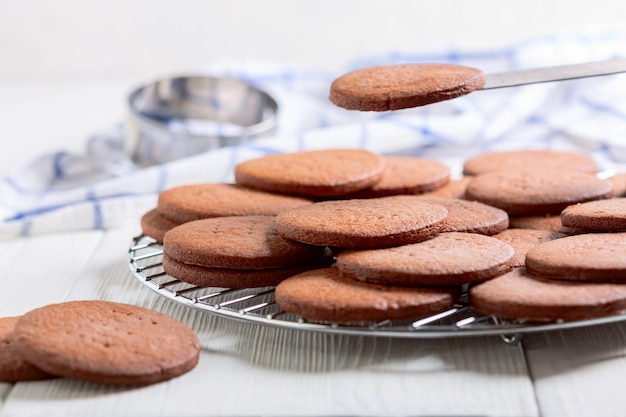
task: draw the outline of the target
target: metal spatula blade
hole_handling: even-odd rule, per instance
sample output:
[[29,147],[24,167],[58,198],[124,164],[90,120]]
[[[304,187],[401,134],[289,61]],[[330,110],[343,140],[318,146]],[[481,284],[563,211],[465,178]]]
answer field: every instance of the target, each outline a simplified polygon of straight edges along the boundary
[[482,88],[482,90],[517,86],[529,84],[549,82],[614,74],[626,72],[626,58],[619,58],[610,60],[541,68],[490,74],[485,74],[485,84]]

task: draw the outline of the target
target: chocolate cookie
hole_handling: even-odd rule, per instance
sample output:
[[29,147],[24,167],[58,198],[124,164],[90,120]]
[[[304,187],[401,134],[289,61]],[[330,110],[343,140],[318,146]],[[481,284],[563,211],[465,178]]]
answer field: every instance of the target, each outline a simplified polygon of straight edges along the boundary
[[360,69],[343,75],[334,80],[331,85],[329,98],[331,102],[340,107],[351,110],[370,111],[388,111],[421,106],[458,97],[482,88],[484,84],[484,74],[480,70],[464,66],[451,64],[402,64],[387,66],[379,66]]
[[295,194],[317,197],[331,197],[350,193],[372,186],[378,182],[382,176],[384,167],[384,162],[380,156],[368,151],[359,149],[332,149],[328,150],[307,151],[285,154],[277,154],[265,156],[238,164],[235,169],[236,182],[243,185],[272,192]]
[[349,250],[337,254],[337,266],[341,272],[350,277],[363,281],[390,285],[411,286],[453,286],[490,279],[508,271],[513,267],[512,260],[515,252],[510,245],[492,237],[471,233],[442,233],[428,240],[419,243],[384,249],[360,250]]
[[165,271],[168,275],[190,284],[203,287],[238,288],[249,288],[270,286],[274,286],[289,277],[308,270],[331,266],[333,260],[331,256],[321,257],[320,259],[279,268],[259,269],[238,269],[214,268],[182,263],[175,260],[167,255],[163,255],[162,264]]
[[566,235],[571,235],[583,233],[587,233],[587,230],[563,226],[559,215],[555,214],[553,215],[519,216],[509,216],[509,228],[514,229],[526,229],[545,230]]
[[491,315],[511,319],[540,320],[575,320],[592,318],[614,314],[626,310],[626,284],[584,283],[553,280],[529,274],[524,268],[517,268],[506,274],[475,286],[470,289],[468,298],[470,306],[486,315]]
[[140,221],[143,234],[150,237],[154,238],[157,242],[162,243],[165,233],[171,229],[179,225],[180,223],[175,222],[164,216],[157,211],[157,209],[152,209],[142,216]]
[[195,333],[184,324],[162,313],[136,306],[104,301],[73,301],[57,304],[51,304],[28,312],[20,319],[15,327],[13,337],[15,346],[28,362],[45,371],[55,375],[97,383],[116,384],[145,384],[163,381],[184,374],[196,366],[199,357],[200,347]]
[[238,216],[198,220],[180,225],[166,233],[163,245],[164,253],[182,263],[193,264],[215,268],[253,269],[280,268],[319,258],[323,254],[324,248],[305,244],[284,238],[277,233],[274,216]]
[[503,209],[511,215],[527,215],[558,214],[566,207],[572,204],[611,197],[613,192],[612,184],[608,180],[599,179],[595,175],[568,171],[557,171],[550,169],[539,169],[524,171],[496,171],[478,175],[467,185],[465,199],[474,200]]
[[460,178],[451,179],[449,183],[438,189],[422,194],[424,196],[433,197],[456,198],[463,199],[465,195],[465,192],[467,185],[473,177],[469,176],[465,176]]
[[206,218],[255,215],[275,215],[284,210],[312,203],[311,200],[298,197],[279,195],[252,189],[233,184],[207,183],[178,186],[164,191],[159,194],[157,206],[159,213],[176,223],[183,223]]
[[538,244],[547,241],[563,237],[566,235],[546,230],[526,229],[508,229],[492,236],[507,243],[515,250],[514,263],[514,267],[521,267],[525,266],[525,260],[527,252]]
[[592,231],[597,231],[620,232],[626,231],[626,198],[615,198],[603,200],[593,201],[570,206],[564,209],[561,215],[561,221],[564,226]]
[[542,243],[529,250],[526,257],[526,266],[529,272],[535,275],[566,280],[581,281],[609,282],[626,283],[626,233],[602,233],[598,234],[583,234],[566,237]]
[[410,288],[371,284],[352,279],[341,275],[337,268],[327,268],[305,272],[287,279],[276,287],[275,298],[278,305],[285,310],[312,321],[326,321],[339,323],[410,319],[443,311],[451,307],[457,298],[458,292],[457,288]]
[[448,213],[446,226],[441,232],[459,232],[478,233],[486,235],[493,235],[507,229],[509,225],[509,218],[507,213],[503,210],[477,202],[451,198],[424,197],[424,200],[441,205],[447,209]]
[[450,178],[450,169],[444,164],[437,161],[413,157],[389,156],[384,156],[383,159],[385,166],[381,179],[373,186],[342,197],[345,198],[373,198],[397,195],[408,195],[419,194],[440,188],[448,183]]
[[563,227],[561,220],[560,215],[557,214],[553,215],[546,215],[524,216],[509,216],[509,227],[517,229],[526,229],[545,230],[553,232],[560,232]]
[[25,360],[21,352],[15,345],[12,339],[13,330],[21,316],[15,316],[11,317],[4,317],[0,318],[0,382],[12,382],[39,380],[54,378],[54,376],[41,370]]
[[466,161],[463,167],[464,174],[469,175],[476,175],[490,172],[503,170],[510,171],[535,169],[536,168],[542,169],[547,167],[559,171],[576,171],[585,173],[594,174],[598,171],[598,166],[594,159],[586,154],[571,152],[544,150],[516,150],[512,151],[504,151],[488,152],[480,154]]
[[447,212],[445,208],[439,205],[424,201],[417,196],[396,196],[372,199],[360,199],[320,202],[283,212],[276,217],[276,227],[279,234],[286,238],[314,245],[347,248],[366,248],[396,246],[428,239],[436,234],[445,227]]

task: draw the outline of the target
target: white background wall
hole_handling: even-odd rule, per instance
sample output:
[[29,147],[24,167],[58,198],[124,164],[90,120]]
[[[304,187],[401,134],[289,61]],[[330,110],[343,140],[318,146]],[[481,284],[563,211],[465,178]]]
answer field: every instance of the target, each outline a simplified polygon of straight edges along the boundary
[[185,70],[222,57],[263,59],[299,62],[321,66],[335,67],[349,58],[361,53],[398,49],[418,49],[424,45],[459,43],[504,43],[547,33],[626,25],[626,3],[618,0],[599,0],[580,2],[568,0],[528,0],[511,2],[494,0],[445,0],[427,1],[405,0],[113,0],[101,1],[60,0],[0,0],[0,77],[74,76],[146,74],[157,71]]
[[447,0],[425,1],[393,0],[110,0],[104,1],[58,0],[0,0],[0,168],[2,173],[36,152],[62,147],[80,149],[88,133],[123,117],[125,96],[136,83],[154,76],[199,68],[221,58],[259,59],[303,64],[338,70],[354,56],[392,50],[416,50],[446,45],[492,46],[514,42],[545,34],[626,27],[626,2],[611,0],[580,2],[557,0],[528,0],[511,2],[496,0]]

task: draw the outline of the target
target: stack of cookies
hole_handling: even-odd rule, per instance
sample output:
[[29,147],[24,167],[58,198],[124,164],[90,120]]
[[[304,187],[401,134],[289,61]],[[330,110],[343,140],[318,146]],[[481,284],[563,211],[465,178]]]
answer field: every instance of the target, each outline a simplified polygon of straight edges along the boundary
[[[599,299],[589,286],[620,295],[626,269],[624,233],[605,233],[626,231],[624,199],[615,193],[620,180],[599,180],[595,160],[583,154],[548,151],[489,152],[466,161],[463,178],[451,179],[448,167],[436,161],[413,157],[385,157],[360,149],[335,149],[265,156],[239,164],[235,171],[236,184],[197,184],[173,188],[160,194],[157,207],[142,218],[143,233],[163,243],[163,267],[169,275],[197,286],[237,288],[276,286],[276,301],[283,309],[309,320],[341,323],[415,318],[443,311],[456,303],[461,290],[469,288],[469,301],[474,308],[488,314],[521,319],[567,319],[610,314],[624,308],[626,296],[604,302],[599,310],[588,306]],[[558,300],[579,299],[549,313],[531,303],[546,303],[540,296],[523,293],[519,286]],[[561,291],[588,292],[588,297],[564,296]],[[581,262],[562,257],[561,252],[569,254]],[[551,289],[534,289],[534,285],[548,285]],[[584,248],[581,254],[570,247]]]
[[468,302],[477,310],[504,318],[539,320],[572,320],[613,314],[626,309],[626,232],[626,200],[623,188],[619,187],[623,174],[604,180],[597,177],[597,165],[591,157],[575,153],[528,150],[524,151],[487,153],[468,160],[464,166],[464,173],[472,176],[467,186],[464,198],[477,200],[508,211],[511,228],[494,236],[512,245],[516,249],[515,269],[507,274],[470,289]]

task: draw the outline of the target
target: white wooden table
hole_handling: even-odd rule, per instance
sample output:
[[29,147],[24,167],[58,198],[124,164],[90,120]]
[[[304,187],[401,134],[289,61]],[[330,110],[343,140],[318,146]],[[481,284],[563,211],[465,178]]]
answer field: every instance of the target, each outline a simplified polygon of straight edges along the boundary
[[383,415],[438,416],[622,416],[626,415],[626,390],[622,382],[626,367],[626,322],[564,331],[525,335],[519,345],[507,345],[498,337],[472,337],[437,339],[400,339],[350,336],[283,329],[231,320],[188,308],[159,296],[138,282],[127,264],[127,251],[132,238],[140,231],[132,222],[128,227],[113,230],[80,232],[23,238],[0,242],[0,316],[17,315],[44,304],[77,299],[101,299],[136,304],[162,311],[186,322],[198,333],[202,347],[199,365],[189,373],[167,382],[140,388],[124,388],[96,385],[63,379],[12,384],[0,383],[0,417],[45,416],[246,416],[250,415],[305,416]]

